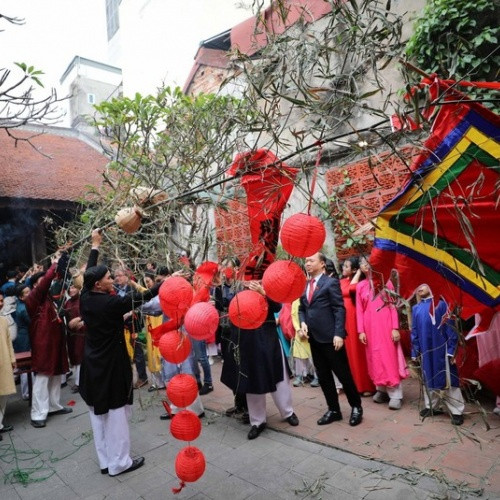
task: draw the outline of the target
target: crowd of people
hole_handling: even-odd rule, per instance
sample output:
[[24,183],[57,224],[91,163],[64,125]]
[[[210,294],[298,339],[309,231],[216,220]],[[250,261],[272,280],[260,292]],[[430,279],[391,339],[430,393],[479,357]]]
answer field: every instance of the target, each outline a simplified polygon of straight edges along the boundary
[[[291,304],[279,304],[269,299],[259,280],[237,280],[240,263],[236,258],[223,260],[210,285],[210,299],[220,312],[220,322],[215,339],[192,341],[192,352],[185,362],[177,366],[163,359],[151,336],[151,330],[168,320],[161,308],[158,293],[162,283],[172,275],[191,278],[193,269],[184,268],[174,271],[149,263],[141,276],[136,276],[122,263],[113,270],[97,262],[103,233],[94,229],[88,262],[82,270],[71,269],[67,252],[55,254],[47,270],[36,267],[8,272],[0,291],[0,436],[13,428],[3,422],[8,396],[15,393],[16,353],[31,352],[31,370],[34,375],[31,402],[31,426],[42,429],[50,416],[69,413],[73,410],[60,403],[61,388],[72,375],[71,391],[80,393],[88,407],[101,473],[113,476],[134,470],[143,465],[144,457],[131,458],[128,424],[135,389],[146,388],[151,392],[164,388],[176,373],[191,373],[198,381],[199,395],[189,408],[200,417],[205,416],[201,397],[214,389],[210,359],[215,353],[222,357],[221,381],[234,394],[234,405],[225,414],[238,417],[251,426],[247,438],[256,439],[266,429],[266,394],[270,394],[283,419],[295,427],[300,423],[293,407],[293,387],[308,385],[321,388],[328,409],[316,424],[326,425],[343,419],[338,394],[343,391],[350,407],[349,426],[360,425],[363,419],[362,399],[368,397],[392,410],[400,410],[403,403],[403,381],[409,373],[402,347],[396,291],[391,279],[381,287],[375,285],[368,259],[352,257],[343,262],[340,280],[331,260],[320,252],[306,258],[303,267],[309,279],[301,297]],[[411,360],[420,366],[424,397],[420,417],[442,413],[444,403],[454,425],[462,425],[464,405],[455,359],[459,336],[447,317],[447,305],[441,300],[436,300],[428,286],[423,284],[417,289],[411,317]],[[245,288],[265,296],[269,312],[262,325],[250,331],[236,327],[228,318],[228,307],[235,294]],[[27,377],[23,372],[19,380],[22,399],[29,399]],[[158,417],[168,421],[180,409],[173,407]]]

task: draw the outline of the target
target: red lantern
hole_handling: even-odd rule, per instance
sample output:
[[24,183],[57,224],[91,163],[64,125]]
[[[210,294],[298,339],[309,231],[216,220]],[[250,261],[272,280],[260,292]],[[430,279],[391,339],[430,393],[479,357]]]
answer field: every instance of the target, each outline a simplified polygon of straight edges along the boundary
[[266,270],[263,275],[262,284],[268,297],[276,302],[283,303],[290,303],[299,298],[304,292],[306,285],[306,276],[298,265],[291,261],[274,261]]
[[179,488],[172,488],[173,493],[179,493],[185,485],[186,482],[195,482],[202,476],[205,470],[205,458],[202,452],[197,447],[189,446],[180,450],[176,458],[175,465],[176,473],[181,482]]
[[322,222],[316,217],[300,213],[292,216],[284,222],[281,231],[280,237],[283,248],[290,254],[296,257],[309,257],[322,249],[326,236],[326,231]]
[[244,329],[254,329],[259,327],[263,324],[267,317],[268,309],[268,305],[266,300],[262,295],[255,291],[250,290],[246,290],[238,293],[234,296],[229,305],[228,311],[228,315],[231,322],[238,327]]
[[187,312],[184,321],[184,327],[190,336],[197,340],[206,340],[210,339],[214,336],[219,324],[219,314],[215,307],[211,303],[205,302],[199,302],[191,306]]
[[168,382],[166,392],[168,398],[176,407],[186,407],[194,402],[198,394],[198,388],[196,380],[192,375],[186,374],[177,374]]
[[192,441],[198,438],[201,432],[201,422],[198,416],[193,412],[189,410],[183,410],[175,414],[171,422],[170,431],[174,438],[185,441]]
[[193,289],[190,283],[182,277],[170,277],[163,282],[159,291],[160,304],[163,312],[171,319],[178,319],[184,316],[184,315],[191,305],[193,298]]
[[186,360],[190,353],[191,349],[191,343],[188,337],[178,330],[170,331],[162,335],[159,341],[158,346],[161,354],[164,359],[170,363],[179,364]]

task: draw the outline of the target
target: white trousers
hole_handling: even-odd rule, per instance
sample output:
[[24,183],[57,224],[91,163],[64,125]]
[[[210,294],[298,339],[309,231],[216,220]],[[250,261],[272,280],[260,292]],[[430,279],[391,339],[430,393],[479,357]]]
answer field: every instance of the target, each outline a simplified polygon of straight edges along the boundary
[[424,399],[425,407],[428,408],[438,409],[441,401],[445,403],[451,415],[462,415],[465,407],[463,396],[460,387],[451,387],[447,389],[439,390],[427,390],[424,386]]
[[80,364],[72,366],[73,375],[74,385],[75,385],[79,386],[80,370],[81,365]]
[[[282,381],[276,384],[276,391],[270,393],[274,403],[280,412],[281,418],[287,418],[292,415],[293,411],[292,400],[292,393],[290,381],[287,370],[285,366],[285,361],[282,352],[282,357],[284,378]],[[253,394],[247,393],[246,397],[251,426],[258,426],[266,422],[267,417],[266,408],[266,394]]]
[[382,392],[386,392],[391,399],[403,399],[403,392],[402,385],[401,383],[396,386],[392,387],[388,386],[382,386],[378,385],[376,386],[376,390]]
[[109,410],[108,413],[101,415],[95,415],[93,407],[89,407],[89,412],[93,433],[94,441],[99,462],[100,468],[103,469],[107,468],[110,475],[118,474],[129,468],[132,464],[132,459],[130,456],[130,437],[128,419],[132,412],[132,408],[130,404],[116,409]]
[[[23,400],[28,400],[29,398],[28,374],[23,372],[20,376],[20,381],[21,395]],[[34,377],[34,375],[31,376]]]
[[31,420],[46,420],[48,413],[62,409],[64,407],[60,404],[61,382],[61,375],[52,376],[37,374],[34,381],[33,386],[31,413]]
[[3,421],[9,396],[7,395],[3,395],[1,396],[0,397],[0,429],[3,429],[4,425],[3,426]]

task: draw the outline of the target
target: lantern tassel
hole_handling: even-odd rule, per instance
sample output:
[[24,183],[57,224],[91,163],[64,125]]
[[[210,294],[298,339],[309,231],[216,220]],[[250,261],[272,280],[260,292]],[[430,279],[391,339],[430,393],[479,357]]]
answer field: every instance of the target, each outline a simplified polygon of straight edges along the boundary
[[169,404],[166,400],[163,400],[162,403],[166,412],[172,417],[172,412],[171,408]]
[[175,494],[176,494],[180,493],[185,486],[186,485],[184,481],[181,481],[178,488],[172,488],[172,492]]

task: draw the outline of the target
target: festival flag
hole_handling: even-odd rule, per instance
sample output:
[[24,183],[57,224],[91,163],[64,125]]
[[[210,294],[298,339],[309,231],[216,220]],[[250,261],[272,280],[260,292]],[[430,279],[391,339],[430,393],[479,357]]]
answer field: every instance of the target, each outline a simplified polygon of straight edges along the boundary
[[374,246],[370,261],[373,268],[387,278],[393,268],[398,271],[401,297],[409,297],[421,283],[428,284],[436,297],[442,296],[451,307],[458,306],[461,317],[468,318],[477,313],[482,315],[483,325],[479,330],[486,328],[495,311],[500,310],[500,219],[499,215],[500,157],[500,117],[455,90],[452,82],[428,81],[432,102],[439,98],[442,102],[432,126],[431,134],[425,143],[422,151],[412,164],[409,179],[400,192],[382,209],[377,218]]
[[294,187],[294,180],[298,170],[283,163],[271,152],[265,149],[258,150],[237,155],[228,172],[231,175],[241,175],[241,184],[247,193],[247,203],[253,249],[250,254],[241,265],[246,280],[261,279],[264,271],[274,260],[279,236],[281,215]]

